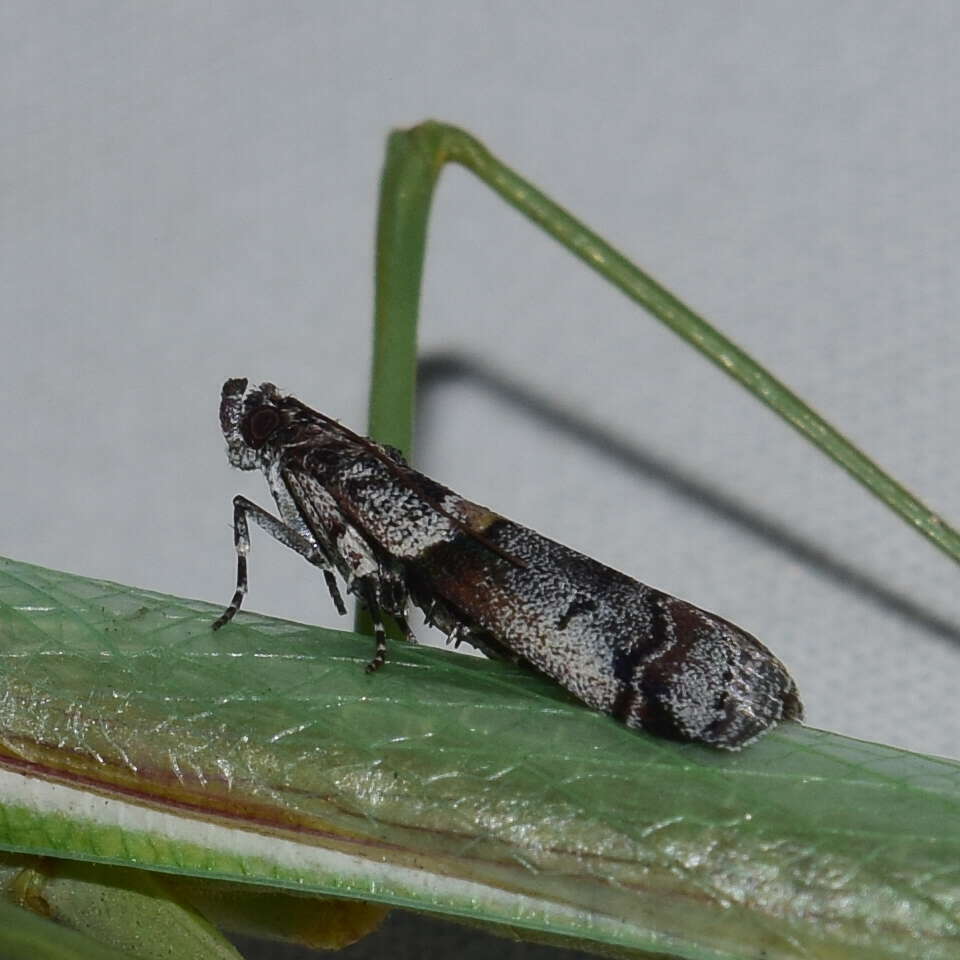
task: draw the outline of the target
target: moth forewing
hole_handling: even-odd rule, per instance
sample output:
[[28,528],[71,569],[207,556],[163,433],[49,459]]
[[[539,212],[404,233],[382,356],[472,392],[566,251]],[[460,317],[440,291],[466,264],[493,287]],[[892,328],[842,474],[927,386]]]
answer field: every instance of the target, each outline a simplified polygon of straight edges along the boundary
[[722,618],[641,583],[465,499],[407,465],[397,453],[355,433],[266,383],[254,388],[238,378],[223,385],[220,418],[231,463],[242,469],[262,469],[281,515],[279,520],[239,497],[234,504],[239,579],[234,600],[214,626],[220,626],[236,614],[246,590],[246,517],[323,569],[330,584],[334,567],[373,617],[377,652],[367,669],[376,669],[384,662],[386,643],[380,611],[389,612],[412,640],[404,613],[409,598],[456,643],[466,640],[488,655],[516,660],[552,678],[580,700],[632,727],[674,739],[738,750],[781,720],[802,718],[802,708],[794,683],[782,664],[757,639]]

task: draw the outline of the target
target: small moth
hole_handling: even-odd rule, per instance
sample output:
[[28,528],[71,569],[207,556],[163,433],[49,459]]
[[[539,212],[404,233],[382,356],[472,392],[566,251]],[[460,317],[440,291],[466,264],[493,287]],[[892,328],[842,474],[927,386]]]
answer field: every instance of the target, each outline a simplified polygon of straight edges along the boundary
[[755,638],[724,619],[632,579],[462,497],[410,467],[398,451],[357,434],[267,383],[251,388],[246,379],[229,379],[223,386],[219,415],[230,463],[243,470],[262,469],[279,511],[278,518],[240,495],[234,498],[234,525],[238,570],[235,596],[212,628],[222,628],[237,612],[247,591],[248,520],[322,570],[336,610],[346,613],[335,573],[370,612],[375,628],[375,655],[366,670],[375,671],[385,662],[386,642],[381,612],[389,613],[408,640],[414,640],[404,614],[410,600],[457,645],[465,640],[489,656],[523,664],[553,679],[589,707],[609,714],[627,726],[672,739],[737,750],[780,721],[803,717],[795,683],[777,658]]

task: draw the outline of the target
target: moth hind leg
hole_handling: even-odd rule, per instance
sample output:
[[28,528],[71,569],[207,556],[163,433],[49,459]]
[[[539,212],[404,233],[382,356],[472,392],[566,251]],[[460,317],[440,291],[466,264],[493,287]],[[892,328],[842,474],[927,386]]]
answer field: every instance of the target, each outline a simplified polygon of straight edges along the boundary
[[357,592],[367,610],[372,622],[375,641],[375,653],[364,669],[368,673],[374,673],[383,666],[386,660],[386,633],[383,622],[381,607],[377,597],[377,592],[374,586],[367,582],[362,582]]
[[391,616],[396,623],[406,641],[412,644],[416,645],[418,642],[408,622],[405,614],[401,612],[392,611]]
[[507,644],[500,641],[491,633],[481,627],[458,623],[449,634],[447,638],[447,644],[454,643],[454,649],[458,649],[462,643],[467,643],[479,650],[490,659],[500,660],[516,664],[522,664],[527,662]]
[[396,624],[404,639],[413,644],[418,643],[406,617],[406,613],[410,600],[408,589],[401,576],[393,571],[383,573],[376,586],[376,593],[380,607],[388,613]]

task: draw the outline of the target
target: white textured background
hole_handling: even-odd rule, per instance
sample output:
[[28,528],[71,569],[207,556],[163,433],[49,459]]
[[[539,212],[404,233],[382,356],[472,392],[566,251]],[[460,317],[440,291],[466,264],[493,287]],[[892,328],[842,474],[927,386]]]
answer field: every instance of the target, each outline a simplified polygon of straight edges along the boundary
[[[0,289],[4,454],[0,471],[0,550],[18,559],[225,603],[233,590],[230,497],[240,490],[267,504],[263,482],[228,470],[216,422],[219,386],[228,375],[272,380],[354,427],[363,427],[369,363],[373,225],[385,133],[433,115],[466,127],[731,335],[946,517],[960,520],[955,414],[959,394],[957,42],[960,10],[954,3],[353,2],[5,2],[0,9]],[[960,625],[956,568],[705,361],[588,272],[458,169],[445,173],[434,210],[422,321],[422,353],[428,361],[417,459],[427,471],[466,495],[647,581],[719,612],[759,635],[793,668],[813,724],[922,750],[958,756]],[[250,609],[336,625],[320,579],[302,561],[255,533]]]

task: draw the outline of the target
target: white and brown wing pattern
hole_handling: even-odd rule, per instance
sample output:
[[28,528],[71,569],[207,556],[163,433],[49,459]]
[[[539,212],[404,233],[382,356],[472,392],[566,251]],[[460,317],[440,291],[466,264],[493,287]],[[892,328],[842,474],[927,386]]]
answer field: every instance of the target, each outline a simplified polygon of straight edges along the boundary
[[263,469],[281,514],[278,519],[240,496],[234,500],[238,577],[235,599],[214,626],[223,626],[236,612],[246,591],[247,518],[324,570],[334,601],[342,611],[334,570],[371,613],[377,636],[376,654],[367,669],[375,670],[384,663],[386,645],[380,610],[388,612],[412,640],[404,615],[408,598],[453,639],[472,643],[488,655],[518,661],[549,677],[587,705],[632,727],[665,737],[735,750],[749,743],[779,721],[802,719],[802,708],[794,682],[780,662],[759,640],[722,618],[641,583],[465,499],[408,466],[396,452],[355,433],[266,383],[254,388],[238,378],[224,384],[220,417],[231,463],[242,469]]

